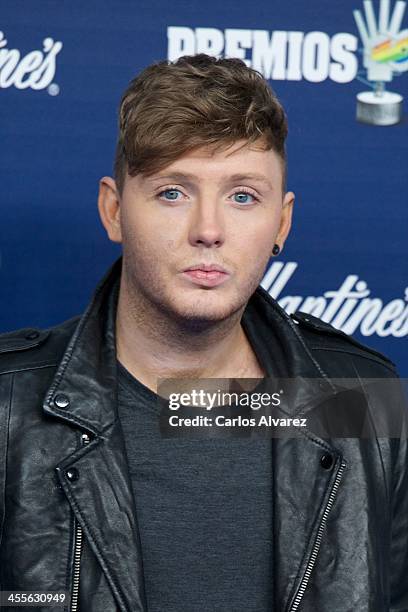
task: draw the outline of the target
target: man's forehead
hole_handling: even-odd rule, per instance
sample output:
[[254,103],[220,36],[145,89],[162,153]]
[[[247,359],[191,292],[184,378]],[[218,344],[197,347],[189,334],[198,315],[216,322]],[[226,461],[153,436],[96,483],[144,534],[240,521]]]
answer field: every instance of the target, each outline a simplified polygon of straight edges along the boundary
[[160,182],[162,180],[166,180],[198,182],[206,180],[209,176],[218,182],[235,182],[243,180],[250,180],[263,183],[272,189],[270,178],[274,181],[278,178],[275,173],[281,171],[281,165],[278,155],[272,150],[265,150],[258,147],[248,145],[239,148],[235,147],[215,152],[209,155],[207,150],[201,147],[182,156],[158,171],[140,176],[141,180],[147,184]]
[[242,139],[231,142],[216,142],[211,144],[207,144],[194,147],[185,153],[176,160],[174,160],[174,165],[181,160],[209,159],[207,160],[236,160],[243,158],[264,156],[268,157],[273,151],[265,146],[265,140],[260,138],[253,142]]
[[[167,169],[155,175],[146,178],[145,181],[153,184],[165,180],[171,180],[181,182],[199,183],[206,179],[198,173],[194,173],[183,171],[183,172],[167,168]],[[260,172],[241,172],[229,173],[221,172],[217,178],[218,182],[223,183],[232,183],[243,182],[248,180],[261,183],[272,189],[272,184],[267,175]]]

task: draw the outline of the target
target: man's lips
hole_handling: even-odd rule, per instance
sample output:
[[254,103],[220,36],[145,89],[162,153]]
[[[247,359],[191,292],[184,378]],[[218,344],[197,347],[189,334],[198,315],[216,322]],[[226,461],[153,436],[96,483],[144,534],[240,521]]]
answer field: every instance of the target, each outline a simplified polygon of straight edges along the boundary
[[182,272],[183,276],[195,284],[208,287],[214,287],[224,282],[230,275],[226,269],[216,264],[199,264],[197,265],[191,266]]
[[226,269],[223,267],[217,264],[213,264],[199,263],[200,264],[195,264],[190,266],[186,269],[183,271],[193,271],[197,270],[207,272],[211,272],[215,271],[224,273],[228,273]]

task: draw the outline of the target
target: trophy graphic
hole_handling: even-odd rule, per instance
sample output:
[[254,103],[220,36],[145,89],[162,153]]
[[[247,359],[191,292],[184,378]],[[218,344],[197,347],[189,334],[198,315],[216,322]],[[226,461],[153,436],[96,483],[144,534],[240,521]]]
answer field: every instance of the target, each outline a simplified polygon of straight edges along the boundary
[[402,120],[402,106],[403,98],[400,94],[385,90],[385,84],[408,70],[408,29],[399,31],[406,7],[406,2],[402,0],[397,1],[390,17],[390,0],[380,0],[378,24],[375,15],[372,0],[364,0],[365,21],[360,10],[354,10],[353,13],[363,46],[363,64],[367,72],[367,80],[359,78],[372,88],[368,91],[361,92],[357,96],[357,112],[356,117],[358,121],[374,125],[386,126],[396,124]]

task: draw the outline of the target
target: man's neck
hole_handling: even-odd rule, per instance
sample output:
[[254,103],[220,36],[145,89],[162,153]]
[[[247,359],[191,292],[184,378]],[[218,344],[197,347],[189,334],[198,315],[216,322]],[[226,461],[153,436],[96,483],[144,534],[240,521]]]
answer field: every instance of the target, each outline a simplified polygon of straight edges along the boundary
[[118,361],[137,379],[153,391],[157,392],[157,378],[260,378],[264,376],[264,372],[240,324],[244,308],[226,320],[205,326],[195,325],[191,321],[184,323],[167,317],[153,308],[145,307],[142,298],[130,295],[125,285],[121,282],[116,315],[116,348]]

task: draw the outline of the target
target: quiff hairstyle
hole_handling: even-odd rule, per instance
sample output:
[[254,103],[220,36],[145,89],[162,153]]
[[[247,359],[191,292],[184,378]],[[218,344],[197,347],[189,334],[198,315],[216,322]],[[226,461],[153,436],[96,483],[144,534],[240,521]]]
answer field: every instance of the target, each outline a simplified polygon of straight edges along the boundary
[[285,141],[288,129],[285,112],[275,94],[259,71],[250,68],[239,58],[217,58],[204,54],[198,54],[193,56],[182,56],[175,62],[171,63],[166,60],[153,63],[132,80],[122,97],[119,110],[119,131],[114,164],[114,176],[119,194],[122,195],[126,174],[134,176],[140,173],[147,176],[158,172],[174,161],[198,147],[209,146],[214,150],[223,149],[243,138],[250,143],[258,143],[263,150],[273,150],[281,157],[283,174],[283,193],[286,188],[286,160]]

